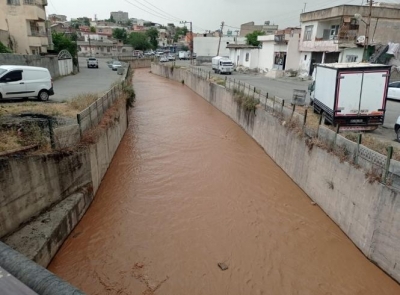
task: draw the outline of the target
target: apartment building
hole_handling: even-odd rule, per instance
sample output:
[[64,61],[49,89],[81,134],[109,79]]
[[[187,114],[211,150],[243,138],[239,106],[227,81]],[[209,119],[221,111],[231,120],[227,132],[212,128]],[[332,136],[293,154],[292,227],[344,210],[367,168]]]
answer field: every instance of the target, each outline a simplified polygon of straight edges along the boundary
[[312,74],[315,63],[350,62],[361,62],[363,58],[368,59],[382,46],[386,46],[390,42],[398,43],[400,40],[400,32],[398,29],[400,25],[400,9],[396,7],[387,7],[382,3],[373,5],[371,12],[371,18],[368,42],[368,48],[366,48],[364,57],[364,46],[366,38],[366,26],[370,9],[368,6],[352,5],[343,5],[301,14],[301,35],[299,47],[300,53],[299,69],[305,74],[313,75]]
[[46,53],[49,47],[49,36],[51,38],[50,30],[46,26],[46,12],[47,0],[6,0],[0,2],[0,31],[3,32],[2,36],[6,35],[7,39],[5,44],[16,53],[23,54],[37,54]]
[[129,20],[129,17],[128,12],[118,11],[116,12],[111,12],[110,15],[114,20],[116,22],[125,22]]

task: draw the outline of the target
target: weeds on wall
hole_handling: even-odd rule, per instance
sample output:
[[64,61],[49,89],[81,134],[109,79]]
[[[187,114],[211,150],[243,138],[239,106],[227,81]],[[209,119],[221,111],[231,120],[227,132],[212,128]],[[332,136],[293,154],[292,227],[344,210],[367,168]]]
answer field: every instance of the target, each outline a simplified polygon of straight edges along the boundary
[[242,108],[247,112],[255,112],[257,108],[257,106],[260,102],[259,100],[247,95],[242,91],[239,90],[235,88],[234,90],[233,88],[233,97],[235,101]]

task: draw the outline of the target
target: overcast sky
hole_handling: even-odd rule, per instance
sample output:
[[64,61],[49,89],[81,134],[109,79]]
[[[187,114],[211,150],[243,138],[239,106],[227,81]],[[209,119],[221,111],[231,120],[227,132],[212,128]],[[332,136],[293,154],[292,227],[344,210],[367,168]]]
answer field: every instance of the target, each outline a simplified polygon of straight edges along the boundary
[[[110,11],[116,11],[120,10],[128,12],[130,18],[136,18],[148,20],[162,24],[173,22],[177,25],[180,20],[192,21],[193,23],[195,32],[202,32],[205,30],[217,30],[223,20],[231,30],[234,30],[242,24],[254,20],[258,25],[269,19],[272,23],[278,24],[280,28],[299,25],[299,15],[304,7],[304,2],[307,2],[306,11],[317,10],[319,9],[342,4],[361,4],[362,0],[258,0],[144,0],[58,0],[48,0],[49,4],[47,8],[48,15],[53,13],[67,15],[68,19],[85,16],[94,18],[96,13],[98,19],[110,18]],[[394,0],[385,0],[384,2],[394,2]]]

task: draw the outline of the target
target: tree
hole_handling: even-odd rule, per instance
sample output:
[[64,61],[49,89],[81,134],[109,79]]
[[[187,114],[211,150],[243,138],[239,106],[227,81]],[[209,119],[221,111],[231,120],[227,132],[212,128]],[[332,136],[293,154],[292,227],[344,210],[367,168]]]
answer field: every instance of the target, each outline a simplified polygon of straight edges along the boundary
[[250,33],[245,36],[246,38],[246,44],[255,46],[259,46],[260,44],[260,43],[257,39],[258,36],[264,35],[266,34],[262,31],[255,31],[251,33]]
[[90,26],[90,22],[89,18],[85,17],[83,17],[83,21],[84,25],[89,26]]
[[146,31],[146,35],[147,35],[150,41],[150,43],[153,49],[157,49],[158,45],[158,41],[159,33],[157,29],[155,28],[150,28],[150,29]]
[[151,48],[151,45],[146,35],[142,33],[132,32],[129,36],[127,42],[132,45],[135,50],[143,50],[143,51],[147,50]]
[[59,33],[53,32],[52,35],[53,42],[54,46],[54,50],[58,53],[62,50],[68,50],[70,53],[74,58],[74,62],[76,64],[77,63],[77,59],[75,58],[77,55],[77,47],[76,43],[72,42],[70,38],[69,38],[63,33]]
[[113,38],[120,40],[122,40],[125,44],[128,38],[127,31],[124,29],[117,28],[113,30],[113,35],[112,33]]
[[186,35],[188,31],[187,27],[185,26],[183,27],[176,27],[175,34],[173,39],[175,43],[178,42],[180,36],[186,36]]
[[115,23],[115,19],[114,19],[113,15],[111,15],[109,20],[107,21]]
[[96,33],[96,28],[92,26],[90,28],[90,32],[92,33]]
[[12,51],[1,42],[0,43],[0,53],[12,53]]

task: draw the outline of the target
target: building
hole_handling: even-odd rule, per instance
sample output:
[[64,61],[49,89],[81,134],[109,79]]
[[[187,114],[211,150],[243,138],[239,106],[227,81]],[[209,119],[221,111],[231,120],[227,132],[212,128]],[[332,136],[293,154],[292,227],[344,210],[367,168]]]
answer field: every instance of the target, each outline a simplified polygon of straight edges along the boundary
[[23,54],[37,54],[46,53],[52,42],[49,42],[49,37],[51,41],[51,35],[50,28],[46,28],[46,12],[47,0],[8,0],[0,2],[0,31],[7,35],[7,42],[4,44],[9,47],[13,52]]
[[[359,62],[363,60],[366,29],[366,24],[368,20],[369,10],[369,6],[349,5],[342,5],[334,7],[305,13],[301,13],[301,37],[299,48],[301,52],[299,66],[304,75],[312,75],[313,69],[315,63],[343,62]],[[372,7],[370,28],[369,33],[369,47],[366,53],[366,60],[373,54],[379,56],[383,54],[378,52],[381,47],[387,47],[388,42],[398,42],[400,38],[400,9],[396,7],[387,7],[382,3]],[[361,15],[362,20],[356,19],[355,14]]]
[[301,29],[299,28],[286,28],[286,29],[278,31],[273,35],[258,36],[258,39],[261,43],[259,62],[259,68],[266,71],[269,71],[273,69],[280,70],[297,70],[300,56],[299,48],[299,44]]
[[48,20],[53,24],[59,22],[66,22],[67,20],[67,16],[63,15],[54,14],[50,14],[49,16],[48,14]]
[[228,44],[226,47],[229,52],[229,58],[232,60],[236,67],[244,67],[252,69],[257,69],[258,67],[260,51],[259,47],[250,45],[242,44]]
[[115,22],[126,22],[130,19],[129,18],[128,12],[118,11],[116,12],[111,12],[110,14],[112,18],[113,18]]
[[278,29],[278,25],[271,24],[270,21],[265,21],[263,25],[255,25],[255,23],[253,22],[249,22],[241,25],[240,30],[240,34],[238,34],[242,37],[245,37],[246,35],[255,31],[262,31],[267,35],[275,34],[275,33]]
[[[204,37],[204,35],[200,35],[202,36],[194,37],[194,51],[198,57],[208,56],[213,57],[217,55],[219,40],[221,38],[212,36],[208,37]],[[226,45],[233,44],[246,44],[246,38],[242,37],[233,37],[223,36],[221,39],[219,55],[222,56],[229,56],[230,52]]]
[[92,40],[92,37],[101,38],[101,36],[97,36],[91,35],[90,40],[86,37],[84,41],[78,41],[79,55],[82,56],[115,56],[120,54],[124,54],[128,53],[133,52],[133,47],[129,45],[124,45],[120,40],[106,39],[105,38],[96,40]]

